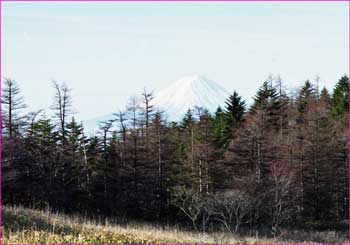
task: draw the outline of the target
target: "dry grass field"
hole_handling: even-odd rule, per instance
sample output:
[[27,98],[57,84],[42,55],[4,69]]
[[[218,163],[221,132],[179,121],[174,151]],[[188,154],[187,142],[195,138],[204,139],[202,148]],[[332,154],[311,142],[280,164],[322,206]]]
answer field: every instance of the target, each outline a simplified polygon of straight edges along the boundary
[[114,222],[106,220],[102,221],[96,221],[90,220],[77,216],[68,216],[48,211],[40,211],[28,209],[20,207],[11,207],[5,206],[3,209],[3,244],[54,244],[69,243],[102,244],[122,243],[129,244],[145,244],[166,243],[170,244],[177,243],[213,243],[218,244],[227,243],[231,244],[292,243],[348,243],[345,232],[326,231],[320,232],[313,232],[295,231],[291,232],[282,239],[277,241],[272,238],[257,236],[246,236],[234,235],[226,233],[201,233],[181,231],[173,227],[160,227],[153,225],[134,223],[126,225],[119,225]]

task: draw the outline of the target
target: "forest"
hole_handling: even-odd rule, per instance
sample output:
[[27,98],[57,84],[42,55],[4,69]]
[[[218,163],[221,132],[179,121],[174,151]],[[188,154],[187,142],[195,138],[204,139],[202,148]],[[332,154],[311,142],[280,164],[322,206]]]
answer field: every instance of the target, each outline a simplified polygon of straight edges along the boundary
[[74,107],[70,89],[65,83],[52,82],[54,100],[49,114],[42,110],[23,114],[26,107],[19,82],[5,77],[2,83],[2,200],[4,205],[14,206],[19,205],[36,209],[50,208],[67,214],[78,213],[93,217],[118,217],[126,222],[134,220],[180,225],[196,231],[219,230],[235,233],[260,230],[278,238],[285,230],[297,227],[319,229],[334,228],[345,222],[349,219],[349,160],[348,156],[349,80],[346,74],[333,84],[335,84],[331,91],[319,87],[318,82],[305,81],[303,85],[295,91],[288,91],[281,78],[268,78],[258,89],[250,106],[235,90],[227,99],[224,108],[218,107],[215,113],[211,114],[204,108],[190,108],[181,122],[168,122],[166,113],[153,106],[154,93],[144,90],[139,97],[131,97],[124,111],[114,112],[114,119],[100,122],[98,132],[94,135],[86,133],[83,122],[74,116]]

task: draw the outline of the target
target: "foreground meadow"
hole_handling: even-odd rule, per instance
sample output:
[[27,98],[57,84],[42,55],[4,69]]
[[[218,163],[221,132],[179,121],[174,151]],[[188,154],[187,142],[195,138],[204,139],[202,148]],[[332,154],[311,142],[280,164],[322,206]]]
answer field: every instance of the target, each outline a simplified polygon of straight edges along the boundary
[[279,240],[260,236],[247,236],[235,235],[227,233],[208,233],[190,232],[182,231],[174,227],[167,226],[163,227],[148,224],[132,223],[125,225],[118,224],[114,221],[108,220],[91,220],[78,216],[68,216],[48,211],[40,211],[18,207],[11,207],[5,206],[3,209],[3,244],[45,244],[80,243],[91,244],[122,243],[131,244],[140,243],[144,244],[179,243],[221,243],[240,244],[249,243],[253,244],[258,243],[342,243],[348,243],[345,232],[326,231],[320,232],[312,232],[298,231],[290,232]]

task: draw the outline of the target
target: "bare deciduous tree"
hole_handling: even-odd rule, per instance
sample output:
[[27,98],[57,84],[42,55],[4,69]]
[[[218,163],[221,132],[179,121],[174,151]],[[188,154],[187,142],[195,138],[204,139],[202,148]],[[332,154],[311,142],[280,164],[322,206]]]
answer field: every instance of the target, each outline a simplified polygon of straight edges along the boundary
[[200,217],[200,215],[202,211],[202,202],[199,193],[197,193],[190,189],[186,189],[186,188],[182,186],[178,186],[173,189],[172,195],[173,193],[173,201],[172,203],[176,206],[191,220],[193,227],[196,231],[198,231],[197,222]]
[[146,144],[146,148],[149,149],[149,125],[152,119],[152,118],[154,111],[153,99],[154,99],[153,91],[149,92],[145,89],[144,90],[142,94],[143,112],[143,114],[145,122],[145,128]]
[[224,192],[216,194],[214,200],[213,211],[215,215],[217,220],[221,223],[226,230],[230,232],[237,232],[242,223],[248,222],[248,219],[244,220],[246,218],[247,218],[252,210],[253,204],[253,199],[247,191],[243,189],[236,189]]
[[53,80],[53,84],[55,89],[55,96],[54,98],[55,100],[51,108],[52,109],[54,110],[55,116],[58,120],[60,125],[62,143],[66,142],[66,123],[68,115],[72,114],[73,112],[71,106],[72,108],[72,101],[70,93],[70,90],[65,83],[60,85],[58,82],[54,81]]
[[281,162],[272,162],[270,169],[271,173],[270,177],[271,183],[271,200],[271,222],[272,233],[276,239],[280,234],[282,225],[291,218],[292,213],[294,209],[290,204],[293,197],[292,193],[293,189],[294,179],[296,175],[296,169],[289,167],[287,163]]

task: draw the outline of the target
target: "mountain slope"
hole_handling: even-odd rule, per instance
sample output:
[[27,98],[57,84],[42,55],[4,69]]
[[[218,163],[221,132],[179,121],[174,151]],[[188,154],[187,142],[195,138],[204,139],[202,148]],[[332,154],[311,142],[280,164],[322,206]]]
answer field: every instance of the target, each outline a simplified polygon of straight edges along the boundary
[[225,101],[229,95],[229,94],[223,87],[211,80],[210,80],[203,76],[199,75],[193,75],[181,78],[171,85],[155,94],[154,105],[160,109],[165,111],[171,121],[177,121],[182,118],[188,109],[192,109],[197,106],[205,108],[214,113],[218,106],[223,106]]

